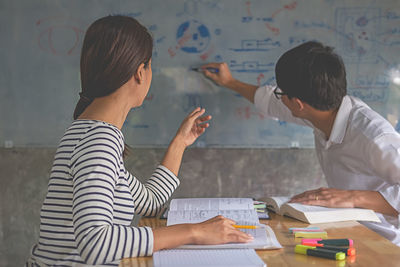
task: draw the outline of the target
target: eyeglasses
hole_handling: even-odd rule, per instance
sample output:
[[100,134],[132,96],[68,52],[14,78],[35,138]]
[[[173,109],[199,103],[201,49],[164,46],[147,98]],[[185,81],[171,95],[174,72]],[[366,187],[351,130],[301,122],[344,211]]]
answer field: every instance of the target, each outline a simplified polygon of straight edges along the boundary
[[279,100],[281,99],[283,95],[287,95],[287,93],[284,93],[277,85],[273,91],[274,94],[277,99]]

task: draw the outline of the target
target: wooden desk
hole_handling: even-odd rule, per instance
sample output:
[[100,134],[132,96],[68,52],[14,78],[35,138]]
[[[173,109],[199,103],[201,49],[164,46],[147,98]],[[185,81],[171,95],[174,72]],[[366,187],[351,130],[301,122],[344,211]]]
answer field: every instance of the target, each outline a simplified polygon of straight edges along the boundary
[[[274,231],[279,242],[285,248],[276,250],[257,250],[257,253],[260,257],[269,267],[278,266],[294,266],[298,267],[305,266],[378,266],[382,267],[391,266],[400,266],[400,248],[381,236],[358,223],[353,221],[336,223],[318,224],[319,227],[327,231],[329,238],[349,238],[354,240],[354,245],[356,252],[356,256],[347,257],[345,261],[338,261],[316,257],[303,255],[299,255],[294,253],[295,244],[299,244],[301,240],[295,239],[288,229],[291,227],[305,227],[310,225],[290,218],[270,213],[272,220],[262,220],[259,222],[269,225]],[[153,267],[153,262],[152,257],[141,257],[137,258],[131,258],[122,260],[120,266],[124,267],[128,266],[141,267]],[[143,218],[139,223],[140,226],[160,227],[166,225],[166,220],[162,220],[153,218]]]

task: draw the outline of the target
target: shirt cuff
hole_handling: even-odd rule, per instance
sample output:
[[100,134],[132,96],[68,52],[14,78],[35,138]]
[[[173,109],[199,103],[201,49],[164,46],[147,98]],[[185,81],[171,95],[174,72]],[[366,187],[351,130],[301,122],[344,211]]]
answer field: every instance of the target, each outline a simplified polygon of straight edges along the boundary
[[149,243],[148,248],[148,250],[146,255],[143,256],[151,256],[153,254],[154,246],[154,235],[151,227],[149,227],[145,226],[145,227],[149,234],[148,245]]
[[159,169],[164,175],[161,176],[165,177],[174,187],[175,190],[179,185],[180,183],[180,181],[177,176],[166,167],[162,165],[158,165],[158,166],[155,172],[157,172]]
[[400,200],[399,202],[400,196],[400,186],[399,184],[395,184],[395,185],[388,186],[378,191],[381,193],[381,194],[391,206],[399,212],[400,212]]
[[400,200],[399,202],[400,196],[400,184],[396,184],[394,185],[386,186],[386,187],[380,190],[379,191],[379,192],[383,197],[393,208],[399,212],[399,214],[397,217],[397,228],[400,228]]

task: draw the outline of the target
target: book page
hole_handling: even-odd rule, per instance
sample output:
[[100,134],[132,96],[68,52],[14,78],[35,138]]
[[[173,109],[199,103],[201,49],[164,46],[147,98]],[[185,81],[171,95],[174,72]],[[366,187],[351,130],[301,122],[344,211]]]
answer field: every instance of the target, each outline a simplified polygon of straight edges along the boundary
[[212,218],[218,215],[221,215],[227,218],[234,220],[237,224],[244,225],[258,225],[259,221],[257,213],[254,209],[250,210],[177,210],[179,211],[170,210],[168,213],[167,226],[176,224],[189,223],[198,223]]
[[290,200],[290,197],[272,197],[270,198],[274,199],[278,206],[279,207],[283,206],[282,205]]
[[170,205],[170,211],[177,210],[246,210],[253,209],[253,200],[250,198],[183,198],[181,199],[175,199],[171,200]]
[[337,208],[329,208],[320,206],[310,205],[306,205],[298,203],[286,203],[286,205],[290,206],[293,208],[302,212],[309,212],[320,211],[324,211],[341,210]]
[[277,214],[281,214],[280,209],[281,206],[285,203],[290,200],[290,197],[279,197],[275,196],[277,197],[267,197],[260,199],[266,202],[267,206],[267,208],[277,213]]
[[287,203],[285,204],[291,206],[295,209],[303,212],[307,212],[326,211],[341,211],[350,210],[356,213],[358,212],[362,212],[368,209],[352,208],[333,208],[320,206],[310,205],[306,205],[298,203]]
[[208,266],[223,267],[262,267],[267,266],[258,256],[253,249],[230,249],[216,250],[212,249],[190,250],[171,249],[173,250],[164,250],[153,253],[154,267],[185,267],[189,266],[194,267],[204,267]]
[[[297,203],[286,203],[285,205],[304,214],[304,218],[310,223],[319,223],[332,222],[353,220],[362,221],[368,221],[381,222],[377,216],[374,211],[369,209],[353,208],[331,208],[319,206],[305,205]],[[295,216],[290,210],[285,207],[285,208],[281,210],[287,210],[289,215],[301,220],[300,215]]]
[[266,225],[262,225],[264,226],[256,229],[240,229],[240,230],[253,236],[254,238],[253,242],[243,243],[232,243],[217,245],[185,245],[178,247],[184,249],[215,249],[238,248],[243,248],[266,249],[275,249],[282,248],[275,235],[272,229]]

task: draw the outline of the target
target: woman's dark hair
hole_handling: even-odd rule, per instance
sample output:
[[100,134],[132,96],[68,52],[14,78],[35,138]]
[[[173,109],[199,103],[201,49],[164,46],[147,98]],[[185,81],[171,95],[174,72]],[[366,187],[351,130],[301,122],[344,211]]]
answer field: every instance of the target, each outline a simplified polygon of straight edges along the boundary
[[147,67],[152,55],[153,44],[153,40],[150,34],[145,27],[141,25],[138,21],[131,17],[117,15],[104,17],[97,20],[89,27],[85,35],[82,49],[80,62],[81,82],[81,89],[80,98],[74,110],[73,118],[77,119],[91,102],[96,98],[106,96],[114,92],[129,80],[130,80],[142,63]]
[[276,65],[275,70],[277,84],[280,89],[290,97],[295,97],[307,103],[311,106],[319,110],[332,110],[339,107],[343,98],[347,93],[346,71],[342,60],[340,56],[334,53],[332,48],[317,42],[310,41],[300,45],[284,53],[279,59]]
[[[74,120],[78,118],[91,103],[95,98],[109,95],[115,91],[132,78],[138,68],[143,62],[146,69],[152,55],[153,44],[153,40],[150,34],[145,27],[141,25],[138,21],[131,17],[117,15],[104,17],[97,20],[89,27],[85,35],[82,49],[80,62],[81,82],[81,89],[80,98],[75,108],[73,116]],[[125,143],[124,156],[128,154],[129,147]]]

